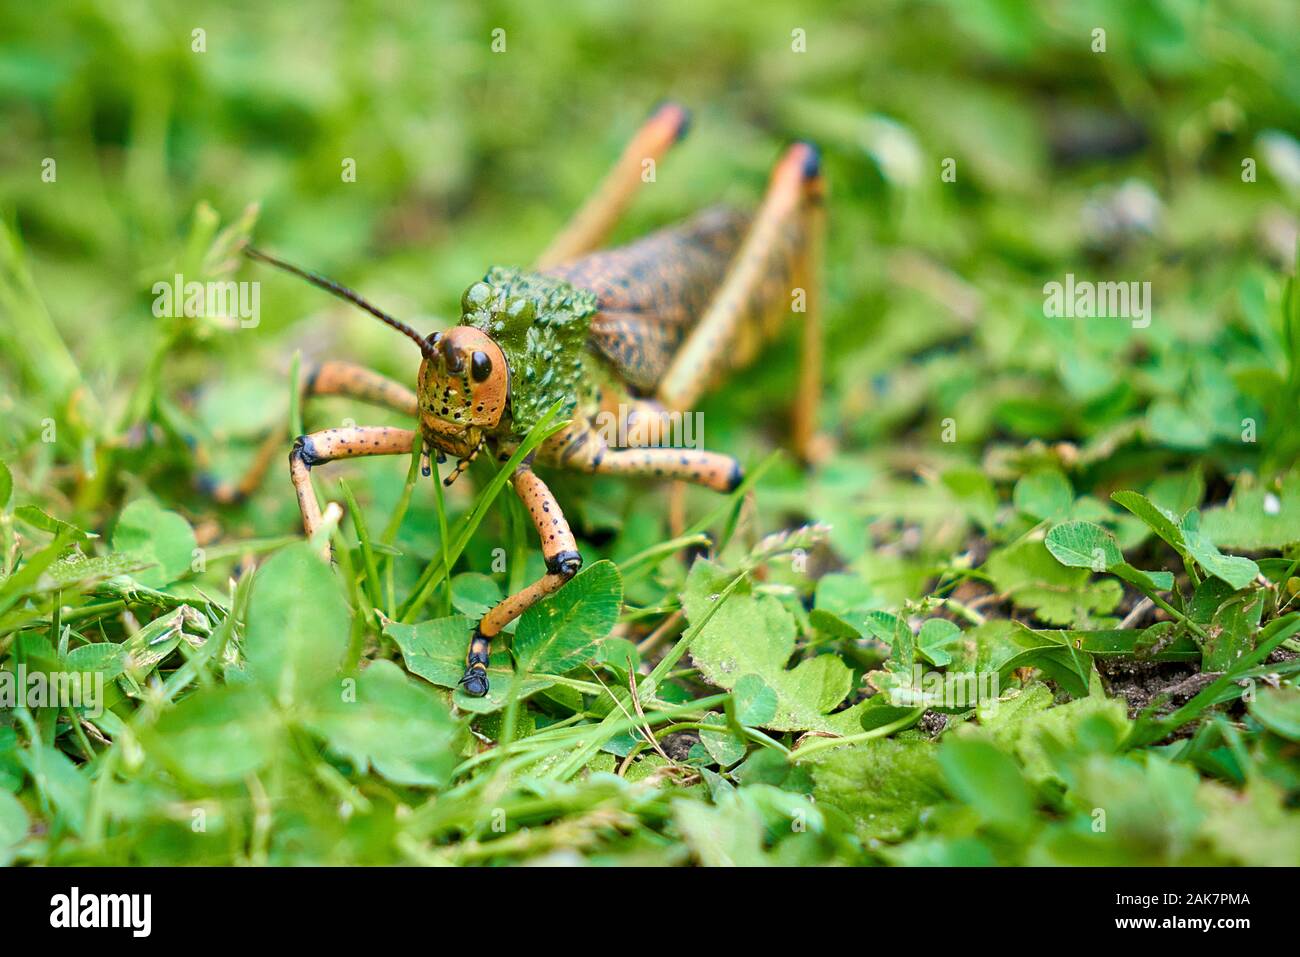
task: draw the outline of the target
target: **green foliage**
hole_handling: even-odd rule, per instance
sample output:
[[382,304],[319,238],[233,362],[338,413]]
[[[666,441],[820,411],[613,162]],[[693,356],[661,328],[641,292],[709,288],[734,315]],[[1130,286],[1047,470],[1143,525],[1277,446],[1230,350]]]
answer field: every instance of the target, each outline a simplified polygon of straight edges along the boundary
[[336,576],[307,543],[297,543],[279,551],[258,570],[253,583],[243,644],[249,677],[278,702],[286,707],[308,699],[311,693],[336,673],[348,641],[349,611]]
[[1249,482],[1238,482],[1227,504],[1205,510],[1201,524],[1202,532],[1223,547],[1252,551],[1287,549],[1300,543],[1300,477],[1292,473],[1285,478],[1276,492]]
[[729,575],[707,561],[694,563],[681,600],[689,622],[703,626],[690,645],[691,655],[702,676],[714,686],[731,690],[746,681],[747,699],[764,696],[770,691],[775,698],[775,709],[761,726],[778,731],[814,730],[848,734],[858,730],[862,704],[831,715],[827,713],[841,704],[852,688],[852,672],[837,656],[823,655],[805,659],[793,668],[787,667],[796,642],[795,620],[773,596],[756,595],[744,585],[722,602],[722,593]]
[[617,569],[611,562],[601,561],[584,569],[554,596],[528,610],[520,619],[512,644],[512,653],[526,673],[563,673],[576,667],[594,654],[596,643],[607,635],[618,619],[623,597],[622,581]]
[[936,750],[930,742],[913,738],[886,739],[869,742],[852,748],[833,748],[813,764],[816,797],[842,810],[852,818],[857,834],[865,840],[875,839],[896,840],[914,832],[923,813],[942,798],[941,777]]
[[1116,582],[1092,583],[1086,569],[1095,548],[1099,554],[1103,551],[1098,545],[1102,539],[1065,543],[1056,534],[1063,526],[1057,526],[1048,534],[1045,543],[1027,539],[993,552],[984,567],[998,591],[1007,594],[1016,606],[1031,611],[1044,623],[1059,625],[1082,624],[1113,611],[1123,594]]
[[[412,624],[388,623],[384,633],[398,644],[407,668],[413,673],[438,686],[448,689],[457,689],[465,668],[466,649],[476,621],[463,615]],[[490,692],[488,696],[475,699],[456,691],[455,702],[459,708],[480,713],[496,711],[504,707],[511,692],[519,701],[538,691],[549,687],[555,682],[543,676],[530,676],[512,686],[510,680],[513,674],[501,655],[494,655],[489,670]]]
[[282,743],[283,729],[265,697],[255,689],[236,685],[192,696],[162,716],[153,729],[157,737],[149,751],[174,772],[199,786],[233,784],[265,767],[275,755],[277,745]]
[[150,500],[139,500],[128,505],[121,513],[112,536],[112,547],[115,551],[138,556],[152,566],[141,571],[134,577],[142,584],[152,587],[161,587],[178,580],[190,569],[197,544],[192,529],[182,516],[174,512],[163,510]]
[[363,773],[369,767],[394,784],[433,787],[448,785],[456,760],[451,746],[456,728],[442,700],[406,677],[395,664],[380,660],[360,675],[353,688],[346,684],[340,689],[326,686],[305,725],[327,744],[328,748]]

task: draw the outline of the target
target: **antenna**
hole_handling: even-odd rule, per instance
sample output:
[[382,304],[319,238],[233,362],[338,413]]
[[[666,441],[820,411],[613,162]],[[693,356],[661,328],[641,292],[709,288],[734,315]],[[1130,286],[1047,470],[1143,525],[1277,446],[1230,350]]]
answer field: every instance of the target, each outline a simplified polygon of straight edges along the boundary
[[295,275],[324,290],[359,307],[413,340],[420,348],[423,355],[428,356],[432,354],[432,346],[410,326],[393,317],[367,301],[357,293],[336,282],[288,263],[246,244],[243,252],[251,258],[262,261],[275,267]]

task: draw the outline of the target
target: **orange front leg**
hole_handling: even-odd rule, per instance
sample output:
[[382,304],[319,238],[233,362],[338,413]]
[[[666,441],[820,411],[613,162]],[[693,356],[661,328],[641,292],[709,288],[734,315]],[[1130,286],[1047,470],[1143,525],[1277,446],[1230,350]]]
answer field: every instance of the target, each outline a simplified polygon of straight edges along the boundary
[[509,623],[541,599],[555,592],[578,572],[582,564],[582,559],[569,526],[552,492],[525,463],[517,468],[512,478],[513,487],[527,509],[540,538],[547,569],[546,575],[513,595],[507,597],[487,612],[480,621],[471,638],[466,663],[466,670],[460,682],[469,696],[484,697],[489,689],[487,670],[491,640]]
[[[298,437],[289,455],[290,475],[296,491],[305,532],[309,538],[314,535],[321,522],[321,510],[310,480],[310,469],[316,465],[340,459],[374,455],[410,454],[417,435],[413,430],[385,427],[351,427],[329,429]],[[325,557],[329,557],[329,546],[325,546]]]
[[[387,408],[414,417],[418,410],[416,394],[407,387],[365,367],[348,361],[329,360],[307,373],[300,385],[299,394],[304,400],[319,396],[343,396]],[[252,464],[236,482],[222,482],[207,474],[208,456],[201,445],[195,445],[196,460],[200,470],[198,481],[200,489],[222,504],[241,503],[258,488],[267,470],[287,439],[287,427],[280,425],[270,431],[259,447]]]

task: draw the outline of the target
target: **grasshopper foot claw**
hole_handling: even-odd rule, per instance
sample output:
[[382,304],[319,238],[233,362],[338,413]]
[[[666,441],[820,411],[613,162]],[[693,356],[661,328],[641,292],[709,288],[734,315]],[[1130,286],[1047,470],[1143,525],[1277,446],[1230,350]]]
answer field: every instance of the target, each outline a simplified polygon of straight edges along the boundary
[[463,687],[466,694],[472,697],[483,697],[487,695],[489,690],[489,682],[486,674],[483,670],[470,666],[458,683]]

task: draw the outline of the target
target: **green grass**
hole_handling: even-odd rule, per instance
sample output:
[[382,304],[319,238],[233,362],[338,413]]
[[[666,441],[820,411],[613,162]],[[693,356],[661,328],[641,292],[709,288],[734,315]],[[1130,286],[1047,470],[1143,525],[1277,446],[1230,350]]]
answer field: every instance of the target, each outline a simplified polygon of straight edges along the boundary
[[[23,864],[514,863],[537,859],[605,864],[1291,864],[1300,859],[1300,429],[1300,293],[1295,286],[1300,100],[1293,12],[1284,0],[913,3],[758,5],[738,19],[721,5],[673,0],[657,5],[580,4],[562,18],[535,4],[492,3],[417,13],[396,4],[335,4],[331,14],[141,3],[120,14],[93,3],[0,11],[0,683],[36,673],[101,675],[107,708],[0,707],[0,862]],[[267,431],[402,421],[334,398],[298,407],[293,384],[310,361],[342,356],[412,382],[418,356],[399,335],[301,284],[238,260],[243,237],[342,280],[423,331],[455,321],[462,291],[491,264],[522,265],[543,248],[655,102],[669,95],[695,108],[692,133],[659,167],[615,237],[621,242],[718,200],[753,204],[782,145],[805,137],[821,144],[828,185],[826,459],[804,471],[783,452],[797,359],[794,329],[703,406],[706,444],[745,461],[748,480],[730,497],[690,489],[676,534],[664,486],[549,475],[579,537],[587,567],[494,647],[488,699],[457,692],[469,628],[488,605],[543,573],[532,530],[487,456],[445,494],[405,458],[330,465],[313,473],[323,500],[341,504],[329,567],[299,538],[296,503],[281,463],[247,504],[219,507],[196,488],[200,470],[235,478]],[[153,284],[184,278],[261,280],[261,322],[153,316]],[[1077,280],[1152,283],[1150,323],[1048,316],[1045,285]]]

